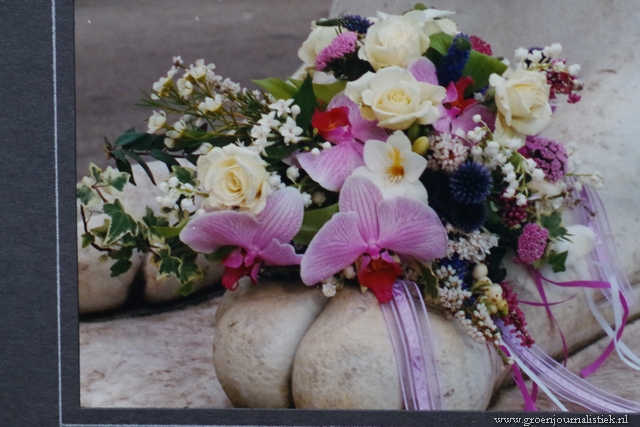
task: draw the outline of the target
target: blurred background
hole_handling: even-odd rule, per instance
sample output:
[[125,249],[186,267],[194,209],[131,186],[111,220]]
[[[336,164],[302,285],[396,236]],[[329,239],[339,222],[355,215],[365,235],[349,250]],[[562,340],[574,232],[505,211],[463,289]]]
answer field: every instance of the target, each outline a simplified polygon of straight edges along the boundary
[[153,84],[171,68],[173,56],[181,56],[187,65],[200,58],[217,66],[216,73],[228,77],[246,87],[255,88],[250,80],[272,77],[285,77],[295,71],[301,63],[297,56],[297,50],[309,34],[311,21],[328,16],[332,0],[111,0],[107,2],[99,0],[75,0],[75,45],[77,176],[78,181],[86,174],[90,161],[106,168],[109,163],[104,156],[104,137],[112,140],[132,126],[141,131],[146,129],[146,121],[153,111],[135,105],[141,97],[141,90],[148,92]]

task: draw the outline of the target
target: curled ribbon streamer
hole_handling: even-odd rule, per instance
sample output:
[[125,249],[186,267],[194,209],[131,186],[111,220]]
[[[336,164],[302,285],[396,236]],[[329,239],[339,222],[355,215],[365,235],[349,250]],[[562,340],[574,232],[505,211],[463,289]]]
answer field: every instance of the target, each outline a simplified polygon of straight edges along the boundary
[[496,321],[497,325],[503,328],[503,341],[505,346],[510,352],[512,358],[517,364],[561,410],[568,411],[557,398],[559,397],[580,405],[593,412],[640,412],[640,403],[622,398],[600,389],[574,374],[550,357],[535,345],[527,348],[518,343],[514,333],[508,332],[501,321]]
[[381,304],[382,311],[391,337],[399,375],[405,408],[409,410],[444,410],[444,401],[439,381],[432,337],[427,311],[416,284],[412,282],[405,282],[397,281],[392,288],[392,298],[390,302]]

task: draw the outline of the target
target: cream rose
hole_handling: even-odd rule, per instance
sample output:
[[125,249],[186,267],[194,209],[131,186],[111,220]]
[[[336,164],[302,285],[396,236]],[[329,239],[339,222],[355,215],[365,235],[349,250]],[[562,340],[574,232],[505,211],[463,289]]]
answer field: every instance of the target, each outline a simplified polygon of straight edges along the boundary
[[509,74],[506,79],[494,73],[490,77],[490,85],[495,87],[495,99],[498,110],[498,118],[497,123],[513,128],[516,132],[527,135],[534,135],[538,134],[547,127],[551,120],[552,112],[549,102],[550,86],[547,82],[546,75],[540,72],[519,69]]
[[323,49],[330,45],[333,40],[338,34],[335,27],[330,27],[316,26],[314,23],[310,34],[298,51],[298,57],[306,64],[311,65],[315,65],[315,62],[318,55]]
[[222,209],[237,207],[243,210],[248,210],[256,214],[263,210],[266,204],[266,200],[271,191],[269,180],[270,175],[266,170],[267,163],[255,152],[245,148],[234,145],[228,145],[222,148],[215,147],[205,155],[200,156],[197,163],[197,175],[204,190],[208,195],[207,201],[213,208]]
[[440,116],[438,108],[446,94],[445,88],[427,83],[417,81],[409,71],[396,66],[380,69],[377,73],[367,73],[357,80],[347,84],[345,94],[355,102],[361,104],[361,115],[368,120],[379,120],[378,126],[394,130],[405,130],[416,121],[423,125],[434,123]]
[[[412,11],[403,15],[390,15],[380,12],[378,14],[378,20],[368,30],[363,45],[358,54],[360,58],[369,62],[375,70],[390,66],[399,66],[405,68],[410,61],[423,55],[429,47],[429,35],[442,31],[455,33],[455,25],[452,21],[436,19],[453,13],[452,12],[430,9],[423,11]],[[441,21],[445,21],[442,26],[439,25]]]

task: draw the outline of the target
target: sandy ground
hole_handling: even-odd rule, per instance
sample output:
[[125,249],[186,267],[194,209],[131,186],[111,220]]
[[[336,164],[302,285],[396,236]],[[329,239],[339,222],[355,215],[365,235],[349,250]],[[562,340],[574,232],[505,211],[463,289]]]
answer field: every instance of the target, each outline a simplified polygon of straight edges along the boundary
[[301,64],[296,52],[309,33],[310,21],[328,16],[331,0],[215,0],[145,0],[123,1],[77,0],[75,4],[77,178],[83,177],[91,160],[103,167],[109,164],[104,157],[104,138],[115,139],[119,134],[132,127],[143,131],[151,111],[135,105],[140,98],[140,90],[148,90],[170,67],[173,56],[180,55],[187,64],[202,58],[217,65],[216,72],[245,86],[251,86],[251,79],[288,76]]

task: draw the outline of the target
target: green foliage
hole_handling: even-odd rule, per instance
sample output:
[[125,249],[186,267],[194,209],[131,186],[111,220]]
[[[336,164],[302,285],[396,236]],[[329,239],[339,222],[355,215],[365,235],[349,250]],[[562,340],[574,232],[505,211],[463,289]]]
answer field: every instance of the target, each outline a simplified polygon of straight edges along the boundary
[[84,233],[81,235],[82,247],[83,248],[84,248],[94,243],[95,241],[95,237],[93,234],[89,233]]
[[108,229],[102,243],[107,246],[112,244],[127,234],[136,235],[138,232],[138,224],[131,216],[126,213],[120,201],[117,200],[113,203],[108,203],[103,206],[103,210],[111,219]]
[[333,215],[339,211],[339,207],[338,204],[334,204],[321,209],[307,210],[304,215],[302,225],[299,231],[293,240],[296,243],[304,245],[308,245],[319,230],[326,222],[330,220]]
[[82,205],[87,206],[94,199],[98,198],[94,190],[90,187],[82,183],[78,183],[76,189],[76,198],[79,199]]
[[308,75],[293,98],[294,104],[300,106],[300,112],[296,118],[296,124],[304,130],[302,131],[307,131],[311,124],[311,120],[317,104],[317,100],[313,88],[312,79]]
[[560,253],[550,252],[547,258],[547,262],[551,267],[554,273],[562,272],[566,270],[566,261],[568,254],[568,250]]
[[[313,92],[318,100],[324,103],[325,105],[329,103],[333,97],[344,90],[347,82],[343,81],[338,81],[328,84],[320,84],[314,83],[312,84]],[[298,88],[302,87],[303,81],[301,80],[293,79],[288,79]]]
[[221,262],[237,248],[237,246],[230,245],[226,245],[219,248],[213,252],[205,255],[206,259],[210,261],[210,262],[219,263]]
[[424,291],[424,295],[425,299],[429,301],[434,303],[438,301],[439,291],[439,287],[438,280],[436,276],[433,272],[430,266],[428,266],[418,261],[420,272],[425,284]]
[[182,295],[187,295],[193,292],[195,281],[203,277],[203,273],[197,264],[197,254],[193,252],[185,252],[176,257],[168,246],[158,252],[159,260],[155,260],[158,262],[158,279],[162,279],[171,275],[175,276],[179,280],[181,287],[177,292]]
[[196,185],[195,176],[195,170],[191,169],[180,166],[172,166],[172,172],[181,183],[186,184],[190,184],[194,186]]
[[540,219],[540,225],[549,231],[549,239],[556,239],[564,237],[567,233],[567,229],[562,226],[562,220],[560,211],[555,211],[551,214],[546,216],[542,216]]
[[293,85],[289,83],[279,79],[275,78],[267,78],[269,79],[256,80],[252,80],[254,84],[255,84],[264,89],[272,95],[277,99],[290,99],[297,92],[297,88]]

